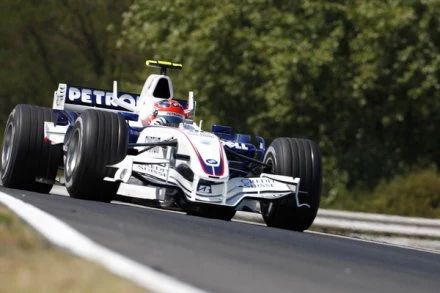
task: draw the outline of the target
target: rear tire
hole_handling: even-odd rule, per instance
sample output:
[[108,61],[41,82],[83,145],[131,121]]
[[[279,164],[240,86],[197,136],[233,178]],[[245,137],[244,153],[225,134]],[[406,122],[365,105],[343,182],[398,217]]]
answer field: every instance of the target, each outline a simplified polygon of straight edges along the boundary
[[128,127],[124,118],[114,113],[94,110],[87,110],[77,118],[70,136],[67,141],[67,148],[65,164],[65,176],[67,189],[71,197],[90,200],[109,202],[113,199],[119,187],[119,182],[112,182],[104,181],[103,178],[107,176],[113,176],[115,169],[106,166],[115,164],[123,160],[127,154],[128,140]]
[[300,205],[307,204],[308,206],[303,205],[298,207],[294,195],[274,201],[261,201],[261,210],[263,218],[268,226],[298,231],[302,231],[308,229],[314,221],[319,207],[322,179],[322,172],[320,152],[316,143],[307,139],[285,138],[277,138],[272,143],[268,149],[263,162],[270,166],[269,172],[273,174],[290,176],[300,178],[300,188],[299,201]]
[[[62,145],[53,145],[49,142],[44,140],[44,121],[56,122],[56,118],[54,113],[51,109],[36,106],[20,104],[16,106],[9,116],[5,129],[2,152],[1,178],[4,186],[7,187],[21,189],[43,193],[48,193],[52,188],[62,156]],[[41,183],[35,180],[40,179]]]

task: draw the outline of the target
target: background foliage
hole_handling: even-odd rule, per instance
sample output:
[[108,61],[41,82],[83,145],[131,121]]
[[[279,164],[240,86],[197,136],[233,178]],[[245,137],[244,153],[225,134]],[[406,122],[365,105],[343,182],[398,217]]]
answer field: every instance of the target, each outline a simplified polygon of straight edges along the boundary
[[[126,90],[139,91],[148,72],[143,65],[146,58],[154,58],[184,63],[183,71],[173,76],[178,97],[186,97],[188,91],[195,89],[199,116],[207,126],[216,123],[232,125],[236,131],[264,136],[268,141],[279,136],[306,137],[318,141],[324,158],[325,177],[324,204],[332,205],[351,200],[346,195],[357,191],[366,198],[379,182],[383,185],[392,178],[415,170],[428,169],[435,175],[440,163],[440,1],[430,0],[307,1],[253,0],[234,1],[176,0],[101,0],[93,1],[79,0],[43,1],[5,0],[0,3],[1,31],[4,43],[0,52],[1,61],[0,118],[4,124],[11,109],[18,102],[50,105],[52,92],[60,82],[99,87],[110,87],[112,79],[119,79]],[[415,194],[409,186],[407,192],[399,190],[399,194]],[[426,180],[422,175],[416,180]]]
[[30,103],[50,106],[53,94],[59,82],[100,87],[104,87],[111,83],[112,78],[118,78],[129,68],[124,66],[126,55],[116,50],[116,39],[120,36],[121,24],[121,14],[128,8],[132,1],[116,0],[112,1],[102,0],[91,1],[83,0],[1,0],[0,5],[0,17],[1,21],[0,32],[3,40],[0,55],[2,65],[0,69],[0,118],[4,125],[11,109],[18,103]]

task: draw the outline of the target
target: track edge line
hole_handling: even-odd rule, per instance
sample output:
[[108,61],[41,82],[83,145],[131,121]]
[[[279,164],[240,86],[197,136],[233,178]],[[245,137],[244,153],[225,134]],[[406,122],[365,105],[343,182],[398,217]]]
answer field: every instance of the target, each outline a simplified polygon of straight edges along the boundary
[[156,271],[152,268],[139,263],[107,248],[93,241],[70,226],[52,215],[41,210],[34,206],[12,196],[0,191],[0,202],[12,211],[41,234],[52,243],[59,247],[63,248],[80,257],[98,263],[113,273],[131,281],[145,289],[160,293],[208,293],[206,291],[199,289],[165,274]]

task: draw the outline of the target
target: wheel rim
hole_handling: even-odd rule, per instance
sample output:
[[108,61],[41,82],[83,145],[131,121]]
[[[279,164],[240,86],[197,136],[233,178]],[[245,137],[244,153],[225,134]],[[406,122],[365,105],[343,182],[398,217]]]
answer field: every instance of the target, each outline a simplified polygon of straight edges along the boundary
[[78,129],[76,129],[70,139],[67,151],[66,158],[66,162],[65,167],[66,175],[71,176],[71,175],[78,164],[80,159],[80,152],[81,148],[80,137],[80,133]]
[[3,173],[5,173],[9,165],[12,153],[13,147],[13,140],[15,133],[15,127],[13,123],[9,123],[6,130],[5,135],[3,142],[2,155],[2,167]]
[[[272,201],[266,202],[262,201],[261,203],[260,201],[260,205],[263,209],[262,208],[262,212],[264,212],[266,216],[270,216],[272,213],[274,206],[273,202]],[[264,161],[264,162],[268,167],[268,168],[270,171],[270,173],[273,173],[274,169],[274,161],[272,157],[271,156],[267,156]]]

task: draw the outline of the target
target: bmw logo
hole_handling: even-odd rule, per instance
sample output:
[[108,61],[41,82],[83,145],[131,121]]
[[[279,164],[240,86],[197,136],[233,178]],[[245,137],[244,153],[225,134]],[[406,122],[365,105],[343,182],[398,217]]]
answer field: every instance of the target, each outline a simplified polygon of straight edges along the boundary
[[212,159],[208,159],[207,158],[206,163],[212,165],[216,165],[218,162],[216,160]]

